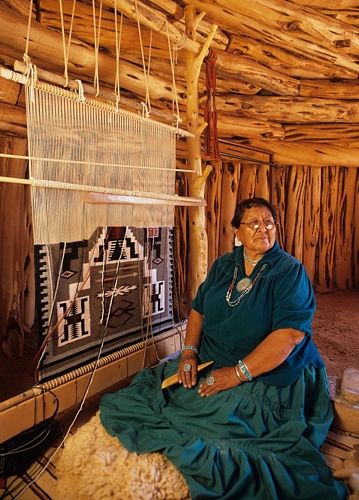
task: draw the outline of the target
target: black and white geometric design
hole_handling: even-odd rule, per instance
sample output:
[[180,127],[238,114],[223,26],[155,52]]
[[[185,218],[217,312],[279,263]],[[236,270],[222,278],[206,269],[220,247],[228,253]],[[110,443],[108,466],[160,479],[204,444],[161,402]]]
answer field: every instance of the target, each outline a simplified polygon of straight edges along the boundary
[[[146,322],[150,323],[153,335],[172,327],[172,270],[173,266],[172,243],[172,229],[165,227],[155,228],[109,227],[98,229],[88,241],[84,241],[53,245],[37,245],[35,250],[36,258],[36,280],[40,337],[39,346],[50,329],[52,334],[41,362],[40,373],[40,380],[44,380],[96,359],[98,349],[105,334],[103,351],[104,355],[144,339],[147,327]],[[53,305],[52,298],[56,289],[58,290]]]

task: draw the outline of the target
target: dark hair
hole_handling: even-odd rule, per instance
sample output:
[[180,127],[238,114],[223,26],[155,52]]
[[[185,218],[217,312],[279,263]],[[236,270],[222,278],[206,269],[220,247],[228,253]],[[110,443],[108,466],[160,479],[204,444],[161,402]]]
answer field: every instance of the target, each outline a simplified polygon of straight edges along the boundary
[[254,207],[261,206],[268,208],[272,215],[274,220],[276,220],[276,210],[269,201],[263,198],[257,197],[252,197],[254,198],[249,198],[241,201],[237,206],[231,223],[234,228],[238,229],[241,221],[246,210]]

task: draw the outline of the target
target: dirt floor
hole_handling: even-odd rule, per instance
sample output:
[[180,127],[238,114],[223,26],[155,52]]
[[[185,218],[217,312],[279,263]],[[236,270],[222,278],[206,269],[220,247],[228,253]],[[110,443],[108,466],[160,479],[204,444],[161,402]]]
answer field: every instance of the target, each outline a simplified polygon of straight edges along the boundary
[[[359,368],[359,290],[354,291],[339,291],[316,294],[317,308],[313,325],[315,342],[326,364],[328,375],[341,379],[344,368]],[[32,360],[36,350],[33,338],[25,338],[25,352],[23,358],[16,360],[10,360],[0,353],[0,401],[10,398],[31,387],[33,383],[32,372]]]
[[316,293],[317,307],[313,325],[314,337],[317,346],[326,364],[328,374],[336,377],[341,378],[344,368],[354,368],[359,369],[359,290],[352,291],[338,291],[326,293]]

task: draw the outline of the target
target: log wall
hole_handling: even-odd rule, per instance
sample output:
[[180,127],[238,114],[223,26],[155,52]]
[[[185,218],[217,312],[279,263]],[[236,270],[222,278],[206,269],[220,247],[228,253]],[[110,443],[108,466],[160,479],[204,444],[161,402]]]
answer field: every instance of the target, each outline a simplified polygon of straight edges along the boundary
[[[208,267],[218,255],[231,251],[234,243],[234,235],[230,224],[237,201],[252,196],[259,196],[269,199],[277,209],[278,218],[277,239],[284,249],[302,261],[316,290],[320,292],[359,287],[359,230],[355,221],[359,220],[359,169],[332,166],[322,167],[300,166],[271,166],[236,162],[218,162],[213,163],[213,168],[208,180],[206,192],[207,208]],[[176,259],[183,272],[186,268],[185,259],[185,243],[180,241],[177,244]],[[186,277],[182,276],[178,295],[185,301]],[[185,215],[182,209],[180,220],[183,225]]]

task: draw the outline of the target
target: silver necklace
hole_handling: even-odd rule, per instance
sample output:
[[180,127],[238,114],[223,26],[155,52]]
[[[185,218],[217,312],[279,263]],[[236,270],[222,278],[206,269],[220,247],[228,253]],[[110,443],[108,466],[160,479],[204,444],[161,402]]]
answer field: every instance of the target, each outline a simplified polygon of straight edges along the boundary
[[248,277],[243,278],[238,282],[236,287],[240,294],[238,298],[234,300],[231,299],[233,290],[236,282],[239,268],[238,264],[236,264],[234,271],[232,280],[226,293],[226,298],[225,296],[226,301],[230,307],[234,307],[238,305],[245,296],[250,292],[261,275],[264,271],[268,264],[264,264],[260,269],[254,279],[252,280]]
[[245,249],[243,249],[243,254],[244,260],[254,267],[262,258],[261,256],[258,260],[257,258],[257,260],[251,259],[246,255]]

